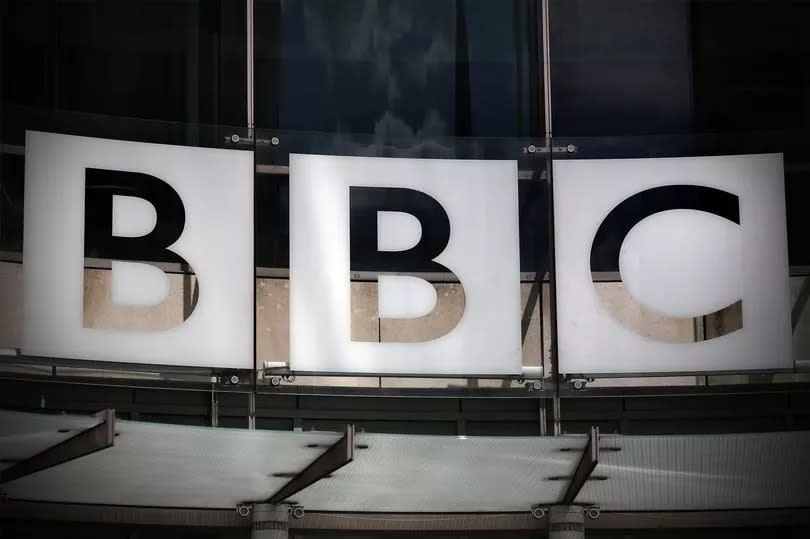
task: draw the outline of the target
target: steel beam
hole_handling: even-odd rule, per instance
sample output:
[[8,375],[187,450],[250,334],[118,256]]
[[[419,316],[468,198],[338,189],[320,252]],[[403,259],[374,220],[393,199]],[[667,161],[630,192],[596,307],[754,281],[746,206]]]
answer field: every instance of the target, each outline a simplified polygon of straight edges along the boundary
[[687,511],[609,512],[602,511],[599,518],[587,521],[586,528],[591,529],[665,529],[688,528],[739,528],[762,527],[794,527],[810,525],[810,508],[799,508],[773,509],[725,510]]
[[[510,513],[395,513],[321,512],[307,511],[303,518],[289,520],[289,528],[301,531],[359,532],[381,534],[397,531],[453,532],[457,533],[493,531],[544,531],[547,524],[545,519],[533,519],[530,512]],[[251,519],[240,517],[233,509],[204,509],[95,505],[12,500],[0,505],[0,519],[85,522],[119,524],[221,528],[250,528]],[[810,507],[771,509],[683,511],[647,511],[641,512],[603,511],[597,520],[586,519],[586,529],[657,529],[767,527],[810,526]]]
[[0,504],[0,520],[13,519],[24,521],[41,521],[78,522],[127,525],[174,526],[216,528],[250,528],[251,519],[239,516],[233,508],[223,509],[203,509],[101,505],[27,501],[10,499],[6,504]]
[[803,312],[807,305],[810,298],[810,277],[806,277],[803,282],[791,313],[792,329],[794,333],[802,316]]
[[590,434],[583,453],[561,503],[563,505],[571,505],[597,465],[599,461],[599,431],[598,427],[591,427]]
[[115,412],[112,408],[98,413],[97,416],[103,418],[100,423],[77,434],[31,457],[16,463],[12,466],[0,472],[0,485],[45,469],[59,465],[64,463],[110,447],[114,445],[115,429]]
[[[417,531],[453,533],[496,532],[540,532],[547,528],[547,519],[535,519],[528,513],[440,513],[436,514],[325,512],[307,512],[301,520],[290,520],[289,528],[299,531],[323,531],[351,533],[360,531],[364,534],[383,534],[391,532],[413,532]],[[783,509],[676,511],[625,512],[602,512],[598,519],[586,519],[585,529],[678,529],[701,528],[780,527],[810,526],[810,511],[806,508]]]
[[355,429],[353,425],[347,425],[343,437],[329,448],[315,460],[266,501],[271,504],[278,504],[300,491],[349,463],[353,460],[355,444]]

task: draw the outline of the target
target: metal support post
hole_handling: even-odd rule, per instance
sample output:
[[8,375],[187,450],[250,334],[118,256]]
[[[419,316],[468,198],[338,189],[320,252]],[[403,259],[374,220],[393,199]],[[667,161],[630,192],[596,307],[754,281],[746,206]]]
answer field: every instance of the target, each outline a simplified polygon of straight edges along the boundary
[[550,506],[548,525],[548,535],[549,539],[584,539],[584,523],[585,513],[582,506],[568,505]]
[[561,423],[561,401],[559,395],[559,385],[560,385],[559,381],[555,385],[555,395],[552,400],[552,411],[553,429],[553,433],[556,437],[562,434]]
[[294,477],[267,501],[272,504],[277,504],[287,499],[305,488],[349,463],[353,460],[355,444],[355,429],[353,425],[348,425],[342,438],[330,447],[303,470]]
[[252,514],[252,524],[251,539],[288,539],[288,521],[289,511],[287,505],[279,505],[262,503],[253,505]]
[[543,74],[543,96],[546,146],[551,148],[552,130],[551,86],[550,63],[550,35],[549,12],[549,0],[541,0],[541,22],[542,39],[541,43]]
[[252,392],[248,394],[248,430],[255,430],[256,426],[256,410],[255,403],[256,393]]
[[4,470],[0,471],[0,485],[20,478],[64,463],[110,447],[114,444],[115,432],[115,410],[109,409],[95,414],[103,419],[99,424],[84,430],[54,446],[50,447],[31,457],[21,461]]
[[562,504],[566,506],[572,504],[582,488],[599,462],[599,431],[598,427],[591,427],[590,434],[582,456],[572,477],[562,501]]
[[218,394],[215,389],[212,388],[211,395],[210,420],[210,427],[218,427],[219,409],[219,401]]
[[255,119],[254,112],[254,0],[246,0],[246,40],[246,58],[247,64],[246,69],[247,81],[246,79],[247,89],[247,126],[249,130],[249,137],[254,138]]

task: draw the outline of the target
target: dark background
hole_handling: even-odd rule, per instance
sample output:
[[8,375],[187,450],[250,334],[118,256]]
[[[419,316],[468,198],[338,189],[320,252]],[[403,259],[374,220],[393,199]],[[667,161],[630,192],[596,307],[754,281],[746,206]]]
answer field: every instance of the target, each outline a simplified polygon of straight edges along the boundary
[[[275,153],[257,152],[257,163],[283,161],[297,139],[308,151],[326,153],[387,154],[382,145],[416,156],[437,155],[423,148],[434,145],[441,157],[521,158],[520,147],[544,136],[539,1],[320,0],[257,0],[255,11],[255,123],[261,133],[291,133]],[[805,208],[810,196],[810,36],[803,27],[810,18],[810,2],[734,0],[552,0],[550,7],[552,113],[555,144],[577,143],[577,157],[630,157],[785,152],[790,263],[810,266],[810,214]],[[246,126],[246,28],[244,3],[213,0],[113,2],[40,0],[2,3],[2,61],[0,133],[4,144],[21,145],[25,128],[183,144],[222,145],[223,135]],[[288,266],[287,177],[257,176],[257,260],[260,267]],[[547,204],[544,159],[520,163],[534,175],[520,190],[522,271],[542,271],[548,261]],[[0,173],[0,250],[21,251],[23,158],[4,151]],[[492,148],[460,149],[455,137],[500,137]]]

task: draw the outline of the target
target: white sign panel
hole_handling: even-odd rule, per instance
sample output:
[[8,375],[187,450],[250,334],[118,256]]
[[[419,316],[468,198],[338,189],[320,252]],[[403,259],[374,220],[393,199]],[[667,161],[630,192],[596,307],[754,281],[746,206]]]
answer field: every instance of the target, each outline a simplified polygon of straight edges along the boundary
[[[380,158],[290,155],[291,369],[298,371],[397,374],[516,374],[521,372],[521,357],[517,191],[517,162],[506,161]],[[430,314],[447,298],[419,276],[415,263],[426,272],[453,273],[463,288],[463,301],[443,320],[440,334],[424,342],[369,342],[353,340],[349,272],[360,271],[376,276],[379,317],[404,323]],[[362,241],[371,237],[371,246]]]
[[[253,152],[165,145],[30,132],[26,135],[25,178],[23,354],[116,362],[235,368],[253,368]],[[169,293],[168,277],[151,262],[169,258],[190,267],[196,276],[199,294],[191,312],[175,326],[162,331],[136,331],[87,328],[84,319],[84,257],[89,243],[102,246],[101,253],[112,260],[109,305],[147,307],[165,302]]]
[[[560,372],[571,374],[693,372],[792,368],[789,282],[782,154],[645,159],[559,160],[554,162],[554,202],[559,354]],[[661,330],[655,335],[640,329],[653,316],[664,328],[680,324],[691,331],[691,321],[710,314],[721,329],[707,333],[706,340],[695,342],[694,333],[684,339]],[[618,298],[597,290],[592,274],[604,263],[619,268],[621,283],[613,286]]]

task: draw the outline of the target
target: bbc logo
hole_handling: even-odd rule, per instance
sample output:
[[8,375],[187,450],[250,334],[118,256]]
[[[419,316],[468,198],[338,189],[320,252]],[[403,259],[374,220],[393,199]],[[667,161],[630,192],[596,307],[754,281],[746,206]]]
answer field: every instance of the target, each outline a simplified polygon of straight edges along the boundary
[[[254,282],[253,153],[241,151],[185,147],[29,132],[26,143],[23,354],[149,364],[253,368]],[[290,158],[290,369],[301,372],[448,375],[512,375],[521,373],[521,351],[517,161],[383,158],[292,154]],[[554,161],[554,213],[560,371],[566,373],[672,372],[771,369],[790,366],[790,312],[781,155],[612,160]],[[168,280],[155,260],[171,260],[194,273],[199,287],[196,302],[177,325],[157,331],[91,329],[84,324],[82,275],[85,256],[112,259],[110,305],[151,306],[167,300]],[[615,261],[628,302],[638,312],[682,320],[735,309],[737,325],[705,342],[667,342],[639,334],[623,321],[621,309],[599,297],[592,281],[596,255]],[[350,279],[360,273],[377,286],[377,317],[405,327],[441,309],[444,299],[424,274],[452,274],[463,301],[425,341],[369,342],[352,335]]]

